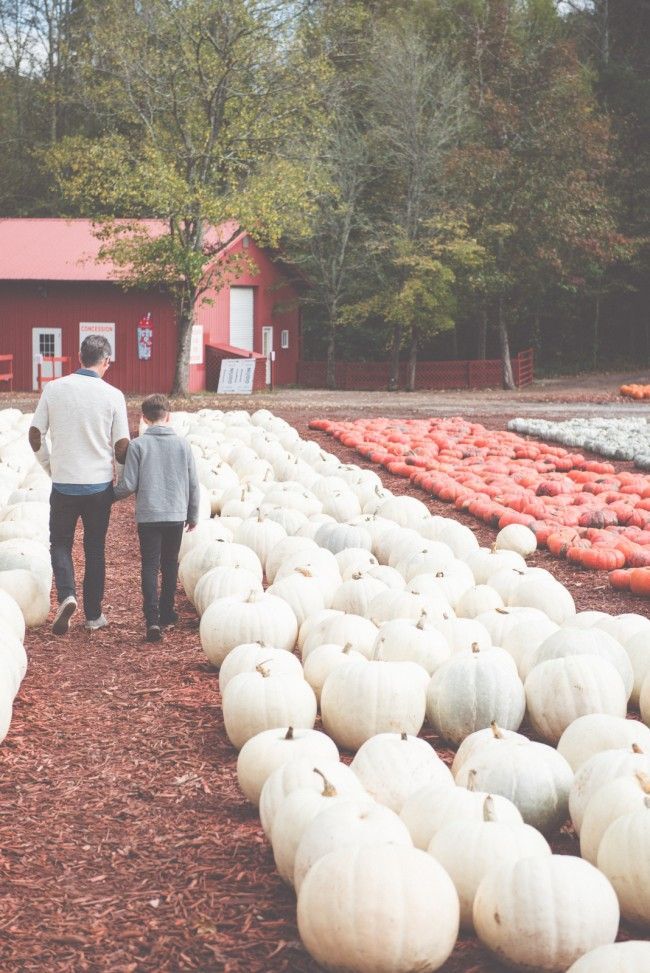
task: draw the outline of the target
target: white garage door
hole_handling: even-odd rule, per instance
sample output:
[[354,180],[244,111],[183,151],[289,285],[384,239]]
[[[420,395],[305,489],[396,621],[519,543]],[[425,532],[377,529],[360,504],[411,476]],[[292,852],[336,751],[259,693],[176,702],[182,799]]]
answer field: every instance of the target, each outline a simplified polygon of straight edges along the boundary
[[246,287],[230,287],[230,345],[241,349],[254,350],[254,331],[253,322],[254,300],[254,288]]

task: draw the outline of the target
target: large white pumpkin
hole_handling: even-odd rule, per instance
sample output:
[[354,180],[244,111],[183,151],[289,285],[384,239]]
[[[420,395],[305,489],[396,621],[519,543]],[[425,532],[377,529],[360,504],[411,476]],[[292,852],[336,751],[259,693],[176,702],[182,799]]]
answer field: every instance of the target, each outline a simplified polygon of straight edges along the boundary
[[199,630],[202,648],[210,662],[217,666],[221,664],[229,651],[238,645],[258,641],[289,651],[293,650],[296,642],[298,627],[296,618],[288,603],[277,597],[266,593],[252,592],[248,595],[235,595],[212,602],[202,616]]
[[372,653],[384,661],[409,661],[418,663],[431,675],[436,669],[450,658],[452,650],[444,636],[437,627],[427,624],[425,618],[421,618],[417,623],[404,619],[397,619],[383,623],[379,629]]
[[590,951],[578,959],[566,973],[646,973],[650,968],[650,941],[627,941],[604,945]]
[[535,535],[531,529],[521,524],[510,524],[501,529],[497,534],[495,541],[495,550],[507,550],[514,551],[524,558],[530,556],[537,548],[537,540]]
[[581,856],[595,865],[601,840],[607,829],[618,817],[643,808],[646,797],[650,796],[650,777],[638,772],[629,776],[616,778],[601,786],[591,797],[585,808],[580,835]]
[[270,836],[275,815],[284,798],[295,790],[309,788],[321,793],[323,789],[323,777],[327,779],[341,795],[352,798],[369,798],[358,778],[348,766],[341,762],[320,759],[316,767],[314,759],[303,757],[286,762],[278,767],[267,779],[262,788],[259,803],[260,822],[266,835]]
[[189,600],[193,602],[194,592],[200,577],[212,568],[222,566],[229,567],[237,565],[250,571],[261,583],[263,576],[263,569],[258,557],[251,549],[243,545],[221,540],[203,542],[185,555],[179,565],[179,578]]
[[506,740],[510,742],[525,745],[530,742],[528,737],[515,731],[503,729],[494,720],[488,728],[478,730],[468,735],[461,743],[454,757],[451,768],[453,776],[457,776],[465,762],[473,757],[476,752],[485,747],[498,746],[500,741]]
[[197,612],[200,618],[209,605],[220,598],[236,594],[248,594],[252,591],[262,592],[263,588],[261,580],[249,570],[238,565],[212,568],[201,576],[194,590],[193,600]]
[[603,750],[630,747],[635,744],[645,752],[650,754],[650,729],[638,721],[605,714],[588,714],[575,720],[566,728],[561,737],[557,748],[575,771],[594,754]]
[[360,780],[366,791],[378,802],[399,813],[408,798],[426,784],[454,786],[452,774],[431,745],[424,740],[404,733],[382,733],[368,739],[358,750],[350,766]]
[[617,818],[612,822],[603,835],[598,849],[597,860],[598,869],[610,880],[617,894],[622,914],[627,920],[650,930],[650,797],[646,797],[642,808]]
[[629,638],[624,645],[624,649],[628,656],[633,669],[634,681],[632,693],[630,699],[632,705],[638,706],[642,687],[645,680],[650,673],[650,630],[642,630]]
[[329,605],[329,598],[323,585],[318,577],[312,576],[309,572],[297,570],[288,576],[276,579],[274,583],[267,588],[267,592],[284,600],[291,608],[295,615],[299,626],[308,618],[319,612]]
[[22,612],[26,626],[30,628],[42,625],[47,619],[50,608],[50,602],[49,589],[38,576],[25,569],[18,568],[4,571],[0,571],[0,590],[5,592],[17,602]]
[[459,906],[457,893],[449,876],[433,858],[420,850],[393,844],[381,844],[339,849],[320,858],[308,872],[302,883],[298,897],[298,929],[305,947],[315,961],[325,969],[344,973],[413,973],[417,970],[432,973],[443,965],[451,953],[457,938],[459,925]]
[[580,766],[575,775],[569,798],[569,811],[575,831],[580,836],[585,810],[592,797],[606,784],[618,778],[631,776],[637,772],[650,775],[650,758],[635,746],[631,748],[601,751]]
[[343,646],[332,643],[318,646],[310,652],[304,663],[304,677],[314,691],[319,704],[323,686],[329,675],[336,667],[348,664],[352,661],[367,661],[366,657],[352,649],[350,642]]
[[244,643],[232,649],[225,658],[219,670],[219,687],[222,695],[231,679],[241,673],[254,671],[259,664],[263,664],[273,675],[282,674],[291,674],[298,677],[303,678],[303,670],[299,659],[294,654],[257,642],[252,643]]
[[561,855],[543,856],[537,855],[504,864],[489,871],[478,887],[473,908],[474,926],[481,941],[502,960],[517,968],[552,973],[564,973],[575,960],[595,947],[613,942],[617,934],[619,922],[619,908],[615,893],[609,881],[593,866],[577,857]]
[[302,643],[301,652],[303,661],[307,659],[311,651],[322,644],[339,644],[343,646],[350,644],[351,648],[368,658],[372,656],[378,630],[376,625],[371,621],[361,616],[332,611],[330,615],[322,617],[322,620],[311,628]]
[[524,681],[534,667],[548,660],[577,655],[595,655],[609,661],[617,670],[624,684],[627,698],[631,695],[634,682],[634,676],[630,659],[625,650],[614,638],[596,628],[582,629],[565,625],[549,636],[537,647],[524,654],[521,667],[522,677]]
[[322,775],[323,786],[317,791],[310,787],[291,791],[281,802],[274,816],[270,836],[276,867],[282,879],[293,886],[295,858],[302,834],[312,819],[318,816],[321,811],[346,799],[337,790],[326,777]]
[[[400,813],[400,817],[407,827],[415,846],[424,850],[428,848],[432,839],[441,829],[459,821],[483,821],[485,799],[489,796],[487,792],[471,790],[464,787],[449,787],[445,784],[429,783],[415,792],[405,801]],[[492,798],[496,813],[502,823],[514,826],[523,824],[521,813],[511,801],[495,793]]]
[[575,603],[569,591],[563,585],[556,581],[539,579],[538,577],[525,575],[520,581],[508,601],[508,605],[512,607],[520,606],[537,608],[544,612],[550,619],[559,625],[567,623],[575,614]]
[[24,615],[17,600],[7,591],[0,588],[0,629],[7,629],[11,633],[21,642],[24,640],[26,627]]
[[289,761],[307,757],[314,761],[315,766],[321,760],[339,761],[339,752],[333,740],[324,733],[311,729],[295,730],[291,727],[263,731],[252,738],[242,747],[237,760],[237,775],[240,788],[249,802],[255,805],[259,803],[260,795],[264,784],[273,771]]
[[226,734],[235,748],[240,749],[252,737],[265,730],[289,725],[299,728],[313,728],[317,712],[317,704],[314,692],[302,676],[287,674],[272,674],[271,670],[259,663],[254,671],[240,673],[230,680],[222,698],[222,710]]

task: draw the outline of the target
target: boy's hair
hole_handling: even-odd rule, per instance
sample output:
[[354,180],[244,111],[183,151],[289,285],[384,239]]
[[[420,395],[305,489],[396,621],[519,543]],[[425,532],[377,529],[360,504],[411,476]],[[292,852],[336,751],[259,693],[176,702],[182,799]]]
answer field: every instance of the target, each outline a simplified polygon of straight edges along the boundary
[[171,411],[168,398],[164,394],[157,393],[149,396],[143,400],[141,407],[142,414],[148,421],[155,422],[161,420]]

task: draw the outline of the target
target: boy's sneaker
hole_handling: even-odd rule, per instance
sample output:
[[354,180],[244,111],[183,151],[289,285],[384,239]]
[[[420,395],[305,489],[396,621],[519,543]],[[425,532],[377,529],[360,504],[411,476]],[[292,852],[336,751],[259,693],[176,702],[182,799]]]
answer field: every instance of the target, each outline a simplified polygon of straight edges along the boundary
[[161,616],[160,620],[160,624],[161,628],[171,627],[175,625],[178,621],[178,617],[177,613],[172,611],[169,615]]
[[77,601],[75,597],[71,595],[64,599],[60,604],[54,618],[52,625],[52,632],[57,635],[62,635],[68,632],[70,625],[70,619],[77,608]]
[[93,620],[87,619],[84,624],[84,629],[91,631],[97,630],[107,626],[109,624],[107,619],[102,613],[98,618]]
[[148,625],[146,631],[146,642],[157,642],[161,641],[162,635],[161,629],[160,625],[155,624],[151,625]]

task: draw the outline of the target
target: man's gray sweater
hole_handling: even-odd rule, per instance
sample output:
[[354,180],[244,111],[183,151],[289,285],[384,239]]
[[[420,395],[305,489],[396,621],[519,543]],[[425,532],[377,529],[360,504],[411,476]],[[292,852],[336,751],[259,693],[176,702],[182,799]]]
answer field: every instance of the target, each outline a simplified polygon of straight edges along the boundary
[[136,521],[140,523],[163,522],[197,522],[199,502],[199,487],[194,458],[189,443],[178,436],[169,425],[152,425],[142,435],[131,442],[128,448],[123,474],[114,489],[114,497],[118,500],[136,492]]

